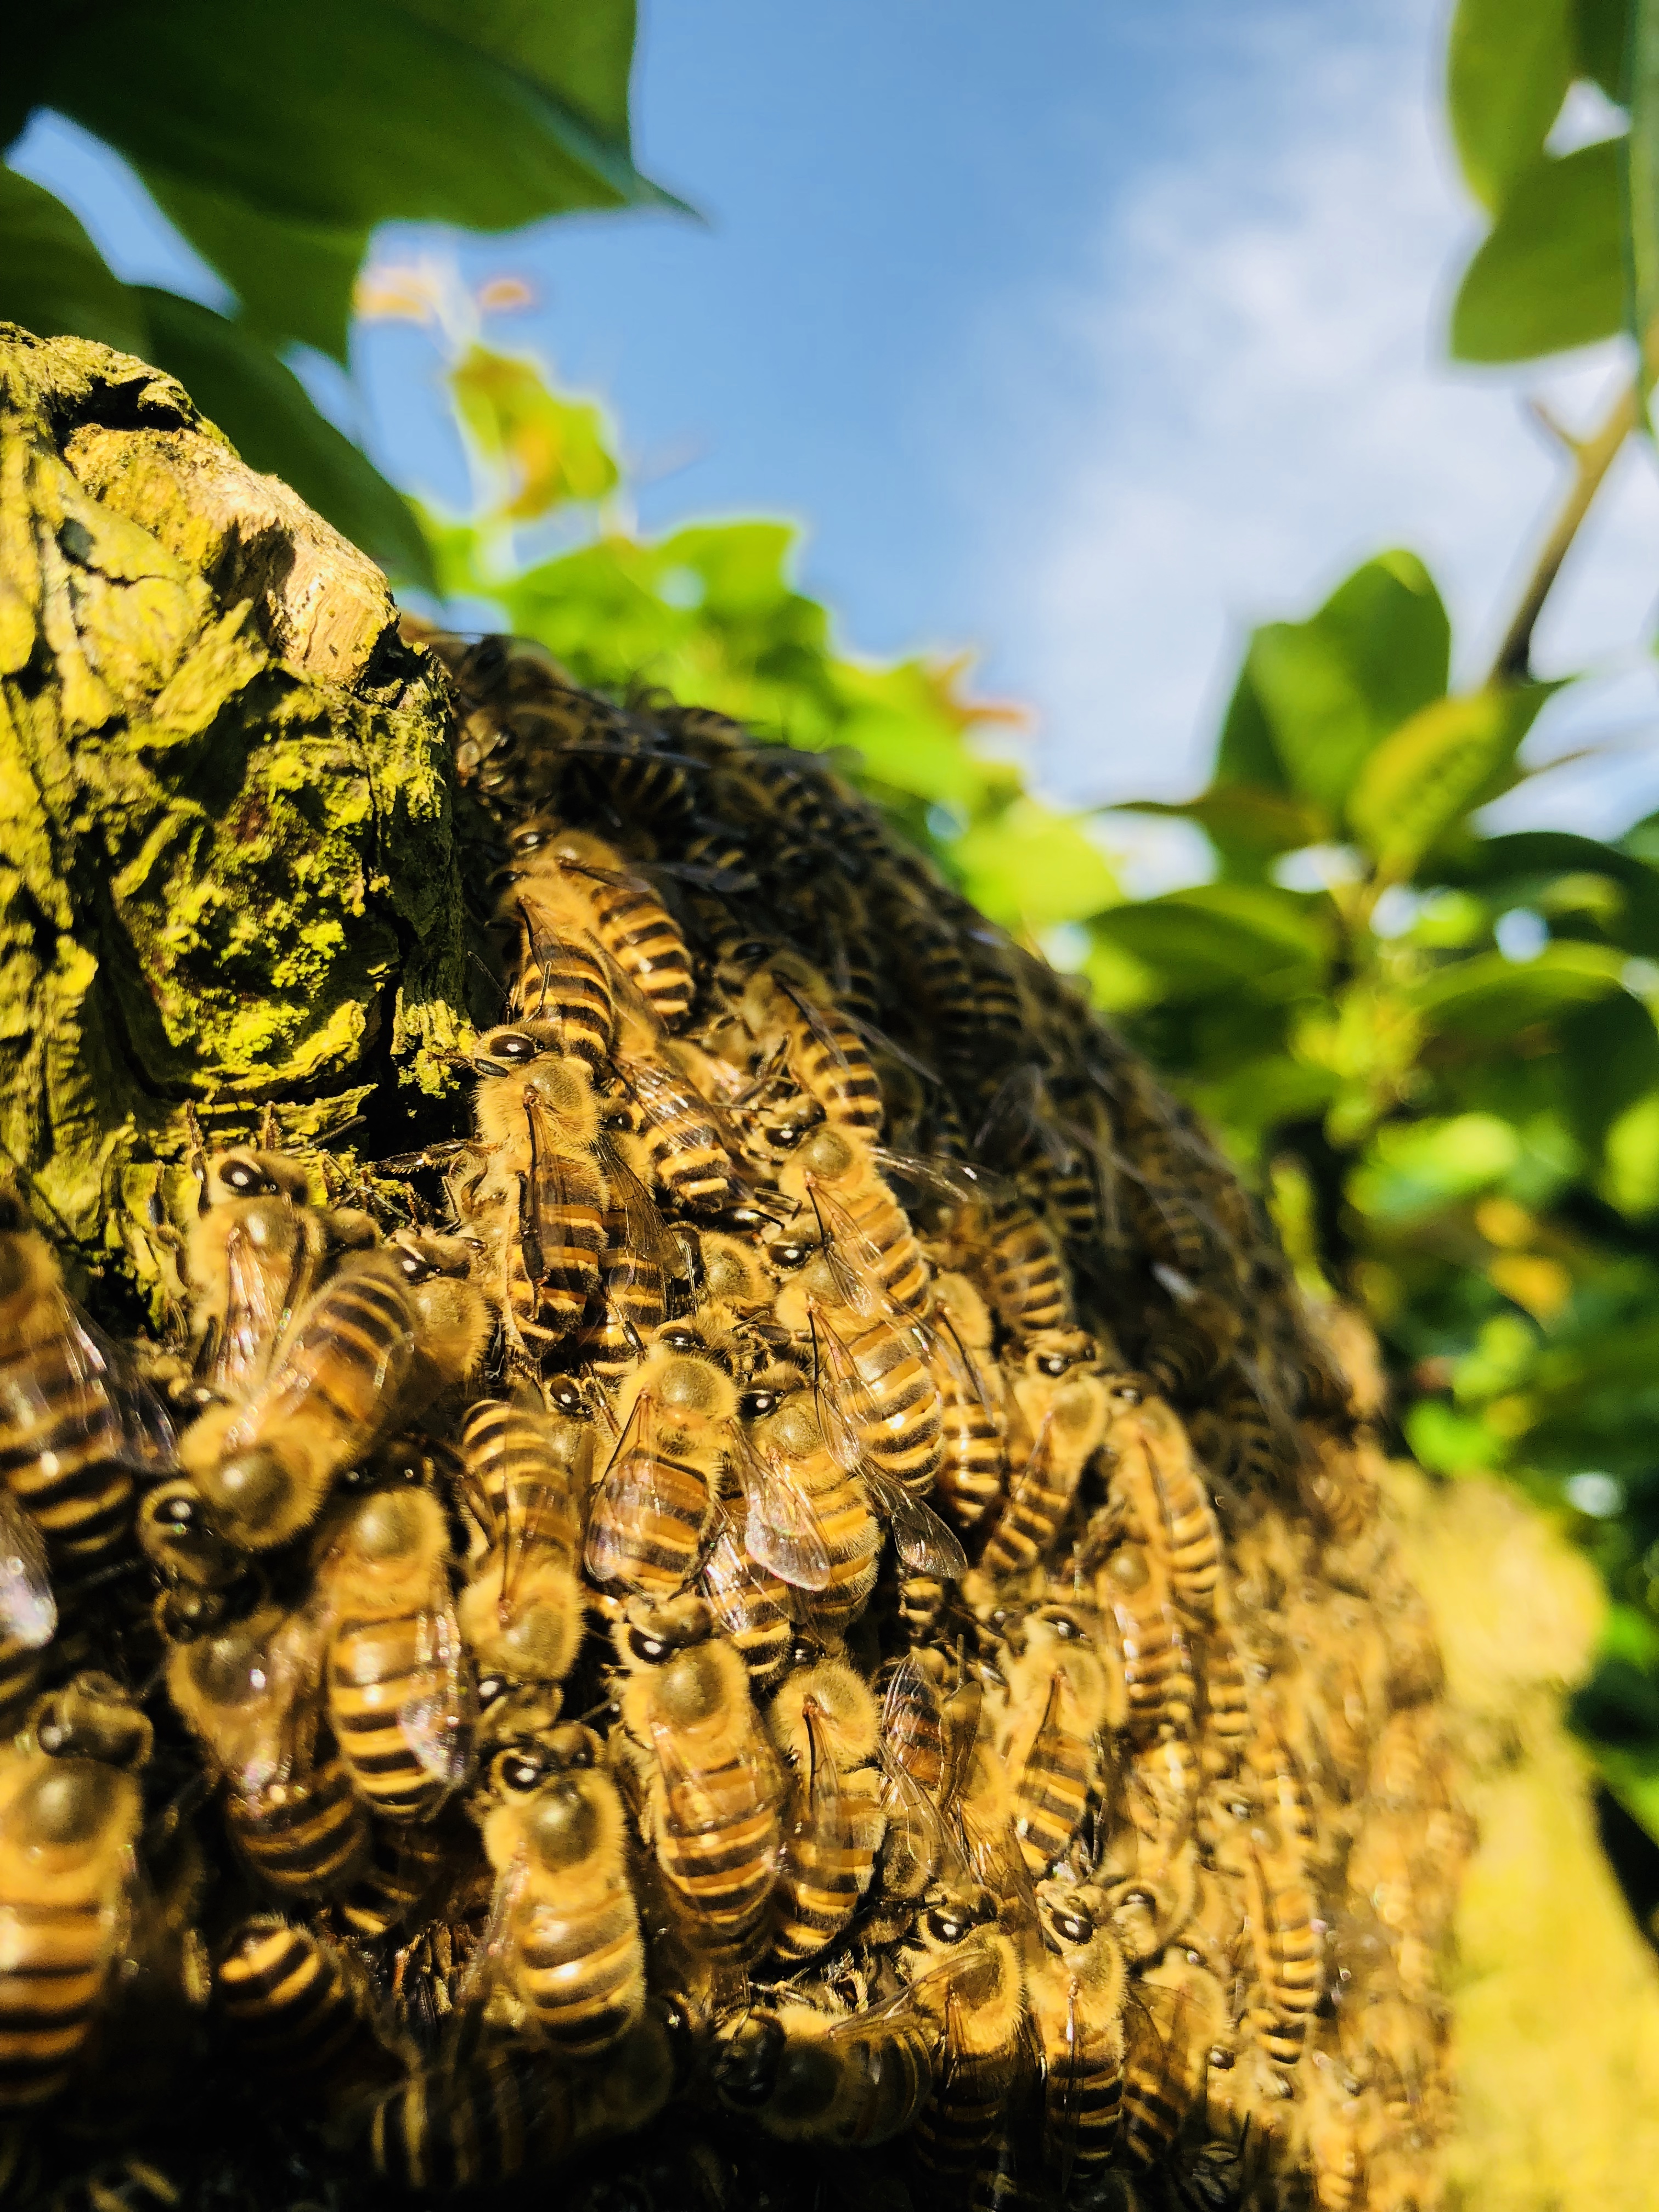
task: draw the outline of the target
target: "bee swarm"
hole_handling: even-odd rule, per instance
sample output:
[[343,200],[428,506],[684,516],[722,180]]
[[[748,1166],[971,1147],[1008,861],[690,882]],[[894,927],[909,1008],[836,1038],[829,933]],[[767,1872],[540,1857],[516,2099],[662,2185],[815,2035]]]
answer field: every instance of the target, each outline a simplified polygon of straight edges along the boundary
[[285,1146],[279,1115],[255,1144],[206,1147],[184,1271],[191,1295],[165,1340],[111,1342],[71,1303],[23,1187],[1,1202],[0,1778],[0,2197],[344,2206],[401,2190],[562,2188],[574,2203],[723,2209],[889,2195],[936,2205],[1430,2208],[1449,2094],[1438,1970],[1463,1854],[1432,1636],[1380,1518],[1375,1370],[1314,1328],[1268,1229],[1209,1143],[1060,977],[974,912],[823,764],[660,698],[621,708],[579,691],[532,648],[431,637],[454,683],[454,771],[492,830],[471,875],[503,1005],[472,1044],[472,1125],[362,1174]]

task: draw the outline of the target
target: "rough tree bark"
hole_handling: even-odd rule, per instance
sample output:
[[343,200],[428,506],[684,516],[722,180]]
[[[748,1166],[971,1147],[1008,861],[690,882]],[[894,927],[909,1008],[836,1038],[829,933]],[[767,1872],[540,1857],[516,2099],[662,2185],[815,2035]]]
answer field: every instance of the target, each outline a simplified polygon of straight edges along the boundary
[[282,484],[248,470],[173,379],[101,345],[0,327],[0,1141],[88,1273],[116,1268],[154,1304],[178,1288],[170,1225],[195,1199],[183,1186],[191,1109],[208,1136],[246,1133],[275,1105],[286,1142],[316,1141],[364,1114],[377,1136],[402,1141],[455,1084],[445,1058],[462,1020],[466,951],[441,689],[430,661],[404,645],[381,573]]

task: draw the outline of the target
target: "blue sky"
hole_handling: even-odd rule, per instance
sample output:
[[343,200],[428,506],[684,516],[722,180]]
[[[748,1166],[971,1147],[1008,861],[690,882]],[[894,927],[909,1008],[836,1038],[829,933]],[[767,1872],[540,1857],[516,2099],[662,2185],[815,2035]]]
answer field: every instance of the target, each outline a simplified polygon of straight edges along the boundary
[[[1356,559],[1389,542],[1417,545],[1443,580],[1474,674],[1551,496],[1558,464],[1519,406],[1522,392],[1546,391],[1569,416],[1586,419],[1617,362],[1596,355],[1523,377],[1449,370],[1437,358],[1449,276],[1477,231],[1440,143],[1436,89],[1443,17],[1431,0],[1035,0],[1019,11],[974,0],[842,0],[816,9],[763,0],[653,0],[644,10],[635,107],[641,163],[706,211],[706,227],[663,216],[574,220],[515,239],[460,242],[465,273],[528,276],[538,306],[494,327],[499,342],[534,343],[620,416],[646,526],[729,512],[784,512],[808,526],[804,580],[839,611],[848,643],[871,652],[973,644],[986,688],[1036,707],[1036,768],[1052,794],[1080,802],[1194,787],[1243,632],[1251,621],[1304,610]],[[1659,499],[1648,456],[1632,451],[1571,565],[1540,637],[1546,663],[1606,672],[1540,735],[1542,746],[1610,739],[1620,748],[1604,766],[1545,779],[1510,813],[1607,830],[1659,801],[1650,656]],[[414,330],[380,326],[361,344],[354,406],[377,458],[404,482],[458,501],[465,479],[443,426],[431,349]],[[64,129],[45,125],[15,159],[73,202],[123,273],[179,282],[177,253],[125,184]],[[455,243],[405,232],[379,242],[386,260]],[[1581,137],[1605,126],[1588,110],[1568,122]]]

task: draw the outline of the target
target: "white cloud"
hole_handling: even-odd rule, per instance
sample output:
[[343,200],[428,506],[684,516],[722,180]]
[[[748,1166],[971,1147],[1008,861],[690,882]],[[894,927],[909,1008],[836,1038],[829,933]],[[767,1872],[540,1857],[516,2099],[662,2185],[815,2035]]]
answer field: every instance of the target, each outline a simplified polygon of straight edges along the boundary
[[[1518,404],[1522,391],[1547,388],[1569,419],[1588,420],[1617,368],[1610,351],[1541,377],[1453,371],[1441,358],[1448,284],[1479,230],[1437,140],[1438,9],[1367,4],[1253,18],[1194,98],[1169,161],[1139,171],[1103,210],[1093,280],[1067,293],[997,303],[995,349],[1011,395],[1046,428],[1020,515],[985,517],[1002,601],[1024,666],[1040,668],[1047,780],[1073,799],[1187,792],[1200,780],[1243,632],[1253,621],[1305,611],[1351,565],[1380,546],[1406,543],[1426,557],[1450,604],[1466,674],[1489,653],[1559,482],[1558,459]],[[1627,453],[1571,561],[1539,635],[1540,664],[1560,669],[1620,655],[1630,671],[1659,585],[1659,483],[1645,453]],[[1569,770],[1548,780],[1550,817],[1600,829],[1659,799],[1632,795],[1627,758],[1598,777]],[[1594,729],[1659,725],[1652,678],[1631,673],[1604,698],[1587,687],[1567,719]]]

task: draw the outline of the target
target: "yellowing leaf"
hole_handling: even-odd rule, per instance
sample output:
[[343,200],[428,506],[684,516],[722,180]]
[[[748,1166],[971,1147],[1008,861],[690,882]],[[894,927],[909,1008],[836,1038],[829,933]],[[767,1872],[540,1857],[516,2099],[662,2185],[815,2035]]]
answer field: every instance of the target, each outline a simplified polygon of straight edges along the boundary
[[608,446],[604,416],[596,403],[563,398],[551,390],[536,363],[474,345],[450,372],[450,381],[462,421],[483,457],[506,475],[505,494],[496,511],[502,519],[530,521],[568,502],[594,502],[616,488],[620,472]]

